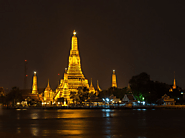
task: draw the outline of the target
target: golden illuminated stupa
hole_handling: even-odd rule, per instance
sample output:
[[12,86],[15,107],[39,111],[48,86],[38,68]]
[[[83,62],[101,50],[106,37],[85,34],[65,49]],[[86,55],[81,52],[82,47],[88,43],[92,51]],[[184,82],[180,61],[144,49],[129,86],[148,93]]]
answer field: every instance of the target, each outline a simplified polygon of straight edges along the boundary
[[70,91],[77,92],[77,88],[80,87],[85,87],[89,88],[88,80],[86,79],[85,78],[82,72],[81,67],[79,52],[78,47],[78,43],[75,30],[74,29],[71,43],[71,48],[70,52],[68,68],[67,72],[68,76],[68,83]]
[[91,79],[91,83],[89,89],[89,93],[93,93],[94,95],[95,91],[95,90],[92,83],[92,77]]
[[38,94],[37,81],[37,76],[35,70],[34,72],[33,80],[32,89],[32,94]]
[[116,77],[115,70],[113,70],[112,79],[112,87],[117,87]]
[[64,75],[64,79],[61,79],[60,83],[56,90],[56,95],[55,93],[54,99],[57,100],[59,98],[63,98],[68,100],[69,102],[70,97],[70,93],[72,92],[76,94],[78,93],[78,87],[87,87],[89,90],[89,86],[88,81],[84,76],[81,69],[80,57],[78,47],[78,42],[75,30],[74,29],[71,43],[71,48],[70,52],[69,59],[68,69],[66,69]]
[[49,102],[53,102],[53,92],[49,84],[49,80],[48,78],[48,83],[46,89],[45,87],[44,96],[44,101],[48,103]]

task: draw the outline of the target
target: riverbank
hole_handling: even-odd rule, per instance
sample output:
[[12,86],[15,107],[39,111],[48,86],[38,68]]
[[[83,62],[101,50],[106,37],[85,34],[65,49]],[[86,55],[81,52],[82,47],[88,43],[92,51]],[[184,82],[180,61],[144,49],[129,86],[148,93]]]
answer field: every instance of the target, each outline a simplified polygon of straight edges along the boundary
[[70,106],[38,106],[32,107],[34,106],[26,107],[17,106],[15,107],[2,107],[5,109],[46,109],[50,110],[65,109],[185,109],[185,105],[170,105],[166,106],[162,105],[158,105],[156,106],[132,106],[128,107],[124,106],[83,106],[79,107],[78,105],[78,107]]

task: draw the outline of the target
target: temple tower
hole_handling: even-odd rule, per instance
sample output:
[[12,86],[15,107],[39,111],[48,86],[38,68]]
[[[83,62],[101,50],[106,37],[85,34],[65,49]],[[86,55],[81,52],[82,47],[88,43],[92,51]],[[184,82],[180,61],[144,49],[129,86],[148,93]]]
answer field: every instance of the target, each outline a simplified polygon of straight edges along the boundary
[[94,95],[95,91],[95,90],[92,83],[92,77],[91,79],[91,83],[89,89],[89,93],[93,93]]
[[32,90],[32,94],[38,94],[37,82],[37,78],[36,71],[34,71],[33,81]]
[[44,96],[44,101],[49,102],[53,102],[53,92],[49,84],[49,80],[48,78],[48,83],[46,89],[45,87]]
[[113,70],[112,79],[112,87],[117,87],[116,77],[115,70]]
[[99,83],[97,79],[97,85],[96,89],[95,93],[96,91],[96,96],[97,96],[100,94],[98,93],[102,91],[100,87],[99,88]]
[[71,101],[72,103],[72,99],[70,99],[70,93],[72,92],[73,95],[78,93],[78,88],[81,87],[87,87],[89,90],[89,86],[88,81],[84,76],[81,69],[80,57],[78,47],[78,41],[75,30],[74,29],[73,34],[71,41],[71,47],[70,51],[69,60],[68,68],[65,69],[64,78],[65,79],[61,79],[60,83],[56,90],[56,92],[54,96],[54,100],[55,98],[56,102],[58,98],[62,98],[67,99],[68,102],[67,103],[68,105]]
[[82,72],[81,68],[80,57],[78,47],[78,41],[75,30],[74,29],[72,38],[71,43],[71,48],[69,58],[69,62],[67,71],[68,79],[68,85],[69,91],[78,92],[78,87],[85,87],[89,88],[88,80],[86,79],[85,78]]
[[98,91],[102,91],[100,87],[99,88],[99,83],[97,79],[97,89]]
[[172,88],[175,89],[176,89],[176,85],[175,76],[175,70],[174,72],[174,79]]

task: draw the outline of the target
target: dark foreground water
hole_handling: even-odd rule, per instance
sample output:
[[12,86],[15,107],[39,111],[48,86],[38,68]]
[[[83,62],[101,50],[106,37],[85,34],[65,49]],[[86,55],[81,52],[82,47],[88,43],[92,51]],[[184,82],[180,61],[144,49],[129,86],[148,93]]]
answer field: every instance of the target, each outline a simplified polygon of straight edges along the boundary
[[73,137],[86,138],[90,137],[95,138],[155,138],[185,138],[185,110],[174,110],[170,109],[160,110],[149,109],[135,110],[122,110],[100,109],[95,110],[85,109],[80,109],[44,110],[6,110],[0,109],[0,138],[12,138],[47,137],[57,138],[62,137]]

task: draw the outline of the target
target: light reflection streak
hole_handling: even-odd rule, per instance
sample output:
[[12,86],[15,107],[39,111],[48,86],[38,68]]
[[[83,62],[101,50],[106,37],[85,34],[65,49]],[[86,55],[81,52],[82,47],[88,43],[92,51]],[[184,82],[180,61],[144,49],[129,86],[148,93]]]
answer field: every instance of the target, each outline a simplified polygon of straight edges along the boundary
[[57,110],[58,114],[57,113],[57,118],[80,118],[87,117],[82,113],[85,113],[80,111],[78,112],[74,111],[76,110]]
[[115,110],[107,109],[102,109],[103,114],[103,118],[104,116],[106,118],[105,123],[105,130],[104,131],[106,135],[108,135],[109,138],[111,135],[111,128],[112,130],[111,126],[112,128],[111,120],[113,116],[114,116],[112,112]]
[[78,135],[82,134],[82,130],[57,130],[57,133],[61,135],[61,134],[64,135]]
[[31,132],[33,136],[38,136],[38,133],[39,131],[37,127],[31,127]]
[[38,119],[39,117],[38,113],[32,113],[31,115],[31,119]]
[[21,133],[21,128],[19,127],[17,127],[17,133]]
[[114,116],[112,112],[113,111],[115,110],[107,109],[102,109],[103,113],[103,117],[113,117]]

